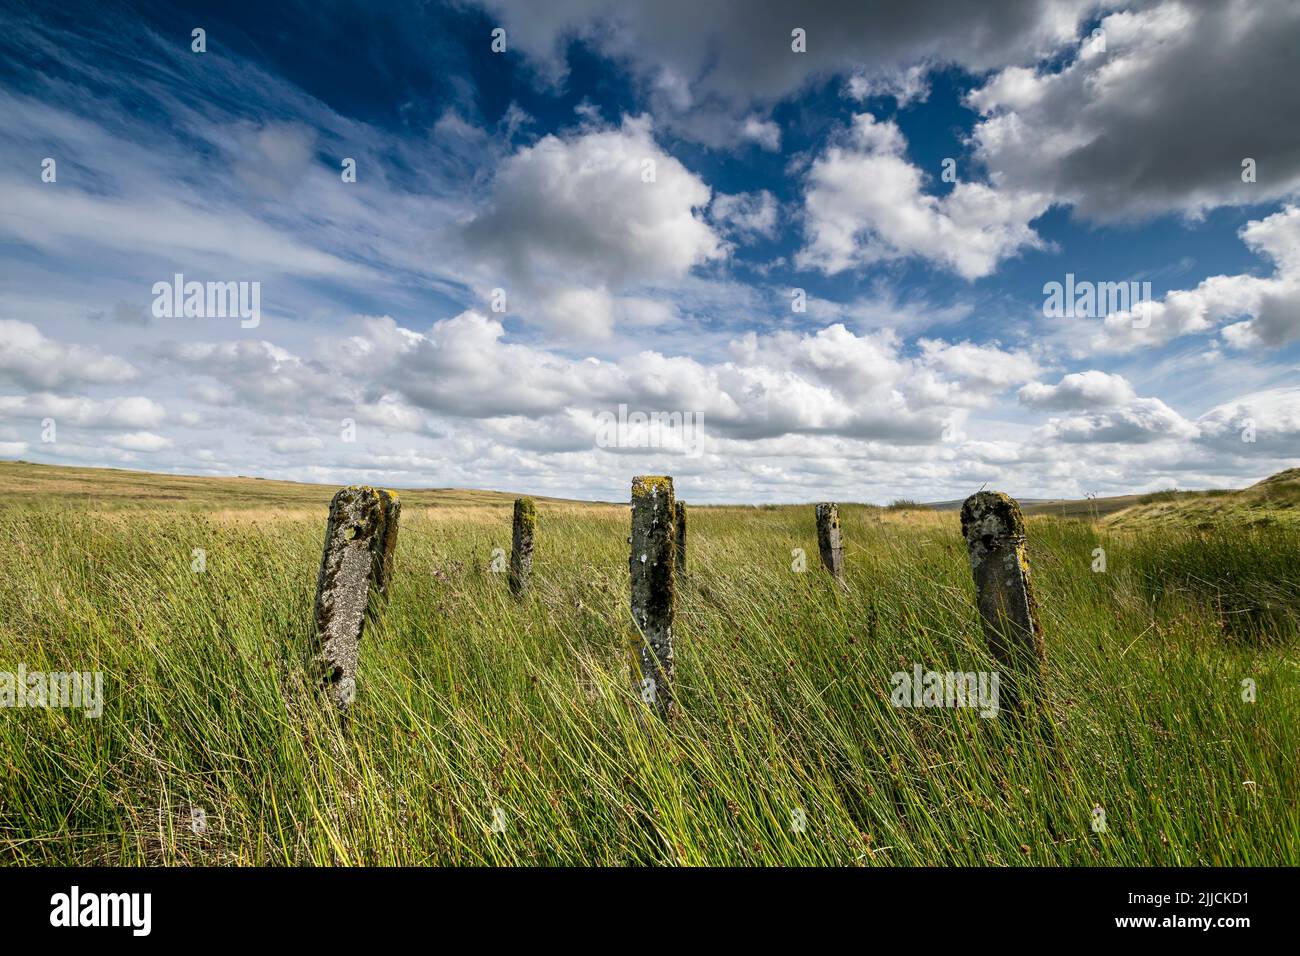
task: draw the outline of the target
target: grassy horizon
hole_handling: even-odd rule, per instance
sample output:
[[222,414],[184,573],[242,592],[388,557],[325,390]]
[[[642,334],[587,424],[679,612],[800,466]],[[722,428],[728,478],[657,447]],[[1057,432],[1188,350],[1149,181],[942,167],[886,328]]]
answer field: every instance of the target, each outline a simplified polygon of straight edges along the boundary
[[[1260,527],[1229,536],[1188,528],[1143,533],[1057,517],[1030,518],[1029,550],[1050,655],[1046,696],[1058,746],[1028,739],[1006,715],[987,721],[971,710],[893,708],[888,699],[895,670],[995,670],[980,633],[956,513],[841,506],[848,586],[840,591],[819,568],[810,507],[700,507],[690,516],[690,568],[679,588],[676,635],[678,722],[646,724],[629,675],[628,508],[541,501],[532,593],[517,603],[489,564],[493,547],[509,548],[509,501],[404,496],[391,601],[363,635],[357,701],[346,723],[325,707],[303,676],[326,508],[315,500],[246,501],[214,488],[194,507],[170,498],[108,504],[51,494],[0,508],[0,670],[103,670],[106,708],[99,720],[69,710],[0,710],[0,861],[10,864],[1107,865],[1300,864],[1300,674],[1295,653],[1300,606],[1300,536],[1289,527]],[[191,808],[206,812],[206,832],[190,831]],[[806,552],[807,572],[792,572],[792,548]],[[191,571],[192,549],[205,549],[206,571]],[[1254,704],[1241,699],[1245,678],[1258,688]],[[1105,811],[1105,833],[1092,829],[1095,806]],[[1106,551],[1106,572],[1092,571],[1097,547]]]

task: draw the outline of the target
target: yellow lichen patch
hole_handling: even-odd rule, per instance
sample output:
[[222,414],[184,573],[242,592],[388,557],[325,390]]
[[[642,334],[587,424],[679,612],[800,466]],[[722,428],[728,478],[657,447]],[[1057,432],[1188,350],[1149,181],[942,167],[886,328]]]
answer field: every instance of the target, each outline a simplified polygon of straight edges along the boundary
[[668,476],[638,476],[633,479],[633,495],[669,495],[673,492],[672,478]]
[[537,519],[535,501],[530,497],[523,497],[516,500],[514,514],[515,520],[526,528],[532,529],[536,527]]

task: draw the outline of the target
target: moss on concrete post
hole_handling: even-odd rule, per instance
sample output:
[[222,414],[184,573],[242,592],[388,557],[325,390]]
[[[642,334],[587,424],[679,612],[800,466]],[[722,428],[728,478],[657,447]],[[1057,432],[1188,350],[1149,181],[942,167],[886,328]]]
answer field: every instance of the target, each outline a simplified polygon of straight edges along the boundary
[[632,480],[632,526],[630,563],[632,616],[638,632],[635,645],[636,663],[634,673],[637,695],[663,716],[670,716],[674,708],[671,685],[674,665],[673,626],[675,595],[675,535],[676,513],[672,478],[664,476],[639,476]]
[[310,665],[330,699],[341,710],[347,710],[355,694],[360,642],[367,614],[373,613],[386,595],[391,581],[400,507],[397,497],[388,491],[352,486],[339,490],[331,502],[314,608],[315,635]]
[[976,601],[985,638],[994,656],[1004,670],[1000,680],[1004,706],[1015,710],[1035,698],[1042,682],[1046,658],[1044,640],[1027,557],[1025,520],[1017,503],[1005,493],[985,491],[970,496],[961,508],[961,529],[966,540],[976,591]]
[[841,529],[837,506],[833,503],[818,503],[816,507],[816,521],[819,553],[823,566],[839,581],[843,581],[844,574]]
[[537,522],[535,504],[531,497],[523,497],[516,500],[514,505],[512,541],[509,570],[509,586],[513,594],[521,596],[527,593],[529,587],[533,556],[534,541]]
[[676,571],[683,574],[686,569],[687,548],[686,533],[686,505],[680,501],[675,501],[675,557]]

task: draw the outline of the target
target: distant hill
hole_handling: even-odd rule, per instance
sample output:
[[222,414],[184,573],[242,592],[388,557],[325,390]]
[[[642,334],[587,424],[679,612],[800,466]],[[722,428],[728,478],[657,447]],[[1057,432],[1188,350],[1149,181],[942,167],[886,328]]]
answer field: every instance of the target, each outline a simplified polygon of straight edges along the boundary
[[[1179,491],[1174,490],[1087,499],[1017,499],[1026,515],[1048,515],[1100,521],[1111,528],[1136,530],[1165,523],[1204,528],[1229,523],[1243,527],[1283,526],[1300,528],[1300,467],[1278,473],[1243,489],[1233,490]],[[941,512],[960,509],[962,499],[928,503],[924,506]]]
[[1122,530],[1145,530],[1163,525],[1207,529],[1216,527],[1239,528],[1279,527],[1300,529],[1300,467],[1280,472],[1243,489],[1194,492],[1167,491],[1140,496],[1130,505],[1107,516],[1103,522],[1109,527]]
[[[937,502],[928,502],[921,506],[930,509],[940,511],[956,511],[960,509],[965,499],[955,499]],[[1021,507],[1026,510],[1030,507],[1051,502],[1055,499],[1018,498],[1017,500]]]
[[[1126,495],[1119,496],[1077,499],[1016,498],[1025,515],[1049,515],[1085,519],[1098,519],[1140,503],[1152,496],[1149,495]],[[928,503],[926,507],[941,511],[955,511],[960,509],[963,499]]]
[[[98,509],[166,505],[188,508],[278,511],[325,507],[339,486],[243,477],[225,477],[164,474],[109,468],[85,468],[0,460],[0,507],[47,502]],[[1017,499],[1025,513],[1100,521],[1111,528],[1139,530],[1166,523],[1195,527],[1210,527],[1225,523],[1240,527],[1284,526],[1300,528],[1300,468],[1286,470],[1240,490],[1168,491],[1090,499]],[[438,487],[434,489],[398,489],[400,499],[409,506],[468,507],[509,506],[518,495],[528,493]],[[962,500],[921,503],[901,499],[887,506],[864,506],[899,520],[915,520],[926,512],[951,512],[960,508]],[[577,507],[610,507],[612,503],[534,496],[538,502]],[[762,505],[766,508],[805,507],[801,505]]]
[[[53,501],[96,508],[108,508],[172,504],[184,508],[264,509],[325,508],[339,486],[243,477],[223,477],[165,474],[110,468],[88,468],[48,465],[13,460],[0,462],[0,505],[18,505]],[[399,499],[407,505],[452,507],[509,506],[520,493],[450,488],[408,490],[398,489]],[[604,504],[534,496],[540,502],[586,506]]]

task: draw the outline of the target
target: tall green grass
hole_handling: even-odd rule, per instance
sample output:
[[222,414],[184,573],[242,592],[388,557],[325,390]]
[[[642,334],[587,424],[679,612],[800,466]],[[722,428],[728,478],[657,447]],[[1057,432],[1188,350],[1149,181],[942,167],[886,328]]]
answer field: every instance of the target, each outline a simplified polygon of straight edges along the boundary
[[[520,604],[488,567],[492,547],[509,547],[508,509],[408,510],[403,516],[391,602],[364,636],[357,701],[346,724],[323,706],[302,676],[324,520],[213,521],[165,509],[101,514],[34,507],[0,513],[0,670],[104,670],[107,704],[99,721],[65,710],[0,710],[0,860],[28,864],[684,864],[743,865],[1300,864],[1300,679],[1295,656],[1295,569],[1300,540],[1242,538],[1208,558],[1189,539],[1104,537],[1084,522],[1033,519],[1030,546],[1050,656],[1048,690],[1056,747],[1026,737],[1006,715],[986,721],[970,710],[904,710],[889,706],[890,674],[919,664],[938,670],[994,670],[973,612],[972,585],[955,513],[881,518],[878,510],[843,507],[848,587],[841,591],[818,568],[811,508],[692,509],[689,572],[681,587],[676,631],[679,722],[646,722],[630,685],[626,509],[541,508],[532,593]],[[1290,595],[1247,636],[1224,628],[1223,605],[1185,594],[1200,559],[1225,583],[1248,577],[1238,595]],[[206,810],[206,832],[190,831],[191,807]],[[192,548],[206,549],[207,572],[191,571]],[[792,573],[792,548],[807,553],[808,572]],[[1095,547],[1107,549],[1107,572],[1091,571]],[[1244,678],[1258,687],[1254,704],[1242,700]],[[1092,829],[1094,806],[1105,811],[1105,832]]]
[[1295,533],[1270,528],[1224,529],[1145,538],[1132,554],[1132,563],[1143,589],[1157,613],[1167,617],[1182,609],[1217,620],[1225,633],[1255,645],[1276,642],[1295,644],[1300,622],[1300,554]]

